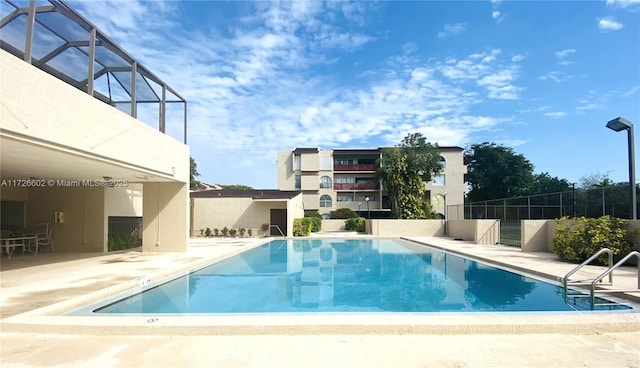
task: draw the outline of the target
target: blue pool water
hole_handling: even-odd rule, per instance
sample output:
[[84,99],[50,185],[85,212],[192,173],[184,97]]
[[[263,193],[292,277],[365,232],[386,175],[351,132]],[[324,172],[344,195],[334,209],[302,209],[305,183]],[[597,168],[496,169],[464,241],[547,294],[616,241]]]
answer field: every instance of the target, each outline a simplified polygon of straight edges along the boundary
[[[425,246],[399,240],[385,239],[346,240],[332,239],[315,239],[311,240],[275,240],[259,247],[165,283],[97,308],[92,308],[94,313],[119,314],[159,313],[182,314],[200,313],[349,312],[445,312],[512,311],[569,311],[591,309],[585,298],[565,301],[561,287],[450,254]],[[605,309],[629,309],[627,306],[612,304]]]

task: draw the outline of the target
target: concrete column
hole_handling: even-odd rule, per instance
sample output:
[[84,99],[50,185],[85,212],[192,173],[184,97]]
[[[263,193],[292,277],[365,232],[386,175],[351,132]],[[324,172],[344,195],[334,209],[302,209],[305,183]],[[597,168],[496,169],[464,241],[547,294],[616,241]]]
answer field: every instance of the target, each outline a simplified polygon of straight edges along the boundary
[[188,183],[145,183],[143,190],[143,252],[187,252],[187,246],[189,227],[189,218],[188,214],[189,206],[188,197],[189,199]]

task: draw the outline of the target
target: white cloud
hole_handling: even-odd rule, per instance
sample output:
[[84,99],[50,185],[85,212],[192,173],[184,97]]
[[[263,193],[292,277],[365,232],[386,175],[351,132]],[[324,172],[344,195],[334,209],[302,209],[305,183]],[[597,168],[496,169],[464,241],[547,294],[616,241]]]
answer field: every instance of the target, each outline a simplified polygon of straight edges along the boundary
[[563,65],[569,65],[573,62],[566,60],[576,52],[576,50],[572,48],[570,49],[564,49],[560,51],[555,52],[555,56],[558,60],[558,64]]
[[629,97],[636,93],[636,92],[640,91],[640,86],[636,86],[631,88],[625,92],[620,95],[623,97]]
[[610,17],[606,17],[604,18],[599,18],[598,21],[598,25],[601,30],[619,30],[624,27],[621,23],[617,22],[614,18]]
[[492,17],[495,21],[495,19],[499,19],[501,14],[500,11],[494,10],[492,13]]
[[438,35],[439,38],[446,38],[462,33],[466,28],[466,23],[458,23],[452,24],[448,23],[444,25],[444,30],[439,32]]
[[521,109],[516,110],[516,112],[521,113],[540,112],[550,109],[550,106],[546,105],[535,108]]
[[548,112],[543,114],[544,116],[557,119],[566,116],[566,113],[564,112]]
[[606,3],[608,5],[613,5],[618,6],[624,8],[632,5],[636,5],[640,4],[640,0],[607,0]]
[[553,71],[539,77],[540,80],[551,81],[558,83],[567,81],[573,79],[574,75],[567,75],[561,72],[557,71]]
[[527,56],[520,54],[515,54],[511,59],[512,62],[516,63],[521,61],[527,58],[525,57]]
[[[84,13],[91,9],[91,21],[113,28],[110,36],[189,101],[189,145],[200,170],[210,174],[199,179],[207,182],[238,183],[237,177],[256,178],[250,180],[272,180],[274,169],[275,151],[300,146],[319,146],[324,147],[365,146],[371,141],[385,140],[386,144],[395,144],[404,136],[400,132],[421,131],[431,141],[449,145],[465,145],[473,133],[494,129],[497,125],[508,122],[510,118],[474,114],[473,108],[487,99],[517,99],[522,89],[517,83],[521,55],[503,55],[499,49],[478,52],[462,58],[424,58],[414,43],[405,43],[397,54],[389,56],[377,69],[353,69],[359,74],[344,79],[321,71],[362,46],[376,42],[376,37],[362,32],[355,21],[345,28],[330,19],[340,16],[358,19],[367,3],[350,6],[337,2],[322,3],[308,2],[299,3],[251,2],[242,21],[221,29],[187,29],[181,19],[180,2],[167,2],[163,11],[157,2],[117,2],[122,7],[145,7],[128,15],[133,18],[120,25],[104,7],[106,3],[77,1],[78,6]],[[466,23],[450,25],[449,32],[464,31]],[[229,157],[234,157],[232,168],[229,164]],[[147,17],[153,9],[156,17]],[[168,130],[173,122],[168,118]]]

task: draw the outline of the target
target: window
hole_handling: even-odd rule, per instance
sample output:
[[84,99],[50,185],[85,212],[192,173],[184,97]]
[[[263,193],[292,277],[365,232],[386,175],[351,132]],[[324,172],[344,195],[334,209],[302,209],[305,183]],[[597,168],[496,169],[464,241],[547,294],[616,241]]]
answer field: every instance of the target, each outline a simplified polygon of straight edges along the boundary
[[335,179],[336,183],[355,183],[355,178],[353,177],[338,177]]
[[327,189],[333,188],[332,187],[332,181],[330,177],[328,176],[322,176],[320,180],[320,188]]
[[352,165],[354,164],[354,160],[350,159],[336,159],[335,162],[336,165]]
[[444,168],[446,167],[446,162],[444,158],[445,157],[439,156],[439,161],[443,169]]
[[444,186],[445,184],[445,175],[443,174],[435,176],[432,180],[432,185],[437,186]]
[[332,207],[332,200],[330,196],[328,195],[322,195],[320,198],[320,207]]
[[350,195],[338,195],[337,197],[337,201],[340,202],[349,202],[353,201],[353,197]]
[[293,164],[292,171],[296,171],[296,170],[300,171],[301,169],[301,159],[300,154],[294,154],[293,157]]
[[370,201],[377,201],[377,199],[376,195],[370,194],[357,194],[356,196],[356,200],[360,202],[366,202],[366,199],[368,196],[369,200]]
[[295,175],[295,189],[300,189],[301,187],[301,175]]

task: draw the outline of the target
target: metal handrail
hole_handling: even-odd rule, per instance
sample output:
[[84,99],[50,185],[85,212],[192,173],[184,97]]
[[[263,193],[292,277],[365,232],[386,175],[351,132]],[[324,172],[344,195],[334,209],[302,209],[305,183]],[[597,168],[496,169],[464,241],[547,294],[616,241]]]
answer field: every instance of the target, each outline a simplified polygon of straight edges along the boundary
[[[613,262],[613,252],[608,248],[602,248],[596,253],[588,259],[567,273],[563,279],[563,285],[565,292],[565,296],[567,291],[567,286],[569,277],[586,265],[587,265],[604,253],[608,253],[608,269],[612,268]],[[609,283],[613,283],[613,275],[609,273]]]
[[[640,290],[640,252],[636,251],[632,251],[624,257],[614,265],[609,267],[609,268],[591,281],[590,288],[590,298],[592,307],[595,303],[595,287],[596,283],[600,282],[605,276],[609,275],[609,280],[612,281],[612,274],[614,270],[624,264],[628,260],[634,256],[637,257],[638,269],[638,273],[637,286]],[[614,289],[610,291],[615,291]]]
[[283,237],[286,237],[282,231],[279,227],[280,226],[276,225],[271,224],[270,223],[269,228],[275,227],[280,233]]

